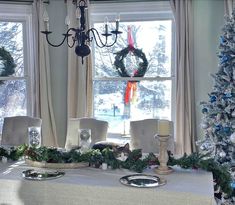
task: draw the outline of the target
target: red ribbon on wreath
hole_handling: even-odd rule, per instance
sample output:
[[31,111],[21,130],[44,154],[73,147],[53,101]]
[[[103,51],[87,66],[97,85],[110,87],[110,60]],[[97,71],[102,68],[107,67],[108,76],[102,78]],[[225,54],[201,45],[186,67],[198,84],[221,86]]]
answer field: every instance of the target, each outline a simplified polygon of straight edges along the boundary
[[[136,99],[137,86],[137,82],[133,81],[128,81],[126,86],[124,102],[125,102],[125,105],[129,104],[130,102],[134,102]],[[128,26],[128,43],[129,51],[132,52],[134,48],[134,41],[132,35],[131,28],[132,27]],[[136,70],[135,70],[133,75],[138,71]]]

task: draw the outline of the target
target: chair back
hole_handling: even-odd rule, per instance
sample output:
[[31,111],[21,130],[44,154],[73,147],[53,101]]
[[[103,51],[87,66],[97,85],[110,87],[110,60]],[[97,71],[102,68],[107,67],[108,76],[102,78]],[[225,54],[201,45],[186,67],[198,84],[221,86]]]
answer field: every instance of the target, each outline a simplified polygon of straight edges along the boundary
[[[131,149],[142,149],[143,154],[144,153],[148,153],[152,152],[155,153],[159,153],[159,149],[160,145],[159,140],[154,137],[157,134],[158,130],[158,119],[143,119],[145,120],[131,121],[130,124],[130,128],[131,142],[130,140]],[[167,149],[174,153],[174,134],[173,123],[174,122],[170,121],[171,131],[170,137],[168,141],[168,147]]]
[[33,126],[37,127],[41,127],[42,123],[42,121],[40,118],[36,118],[27,116],[15,116],[13,117],[5,117],[3,123],[2,135],[1,144],[3,145],[7,145],[18,146],[25,143],[26,144],[28,144],[29,143],[28,138],[28,127],[33,127]]
[[78,130],[81,129],[90,129],[91,131],[91,146],[97,142],[100,141],[105,141],[107,137],[108,126],[108,122],[100,120],[98,120],[94,118],[72,118],[68,121],[67,132],[65,147],[66,149],[74,146],[78,146],[79,144]]

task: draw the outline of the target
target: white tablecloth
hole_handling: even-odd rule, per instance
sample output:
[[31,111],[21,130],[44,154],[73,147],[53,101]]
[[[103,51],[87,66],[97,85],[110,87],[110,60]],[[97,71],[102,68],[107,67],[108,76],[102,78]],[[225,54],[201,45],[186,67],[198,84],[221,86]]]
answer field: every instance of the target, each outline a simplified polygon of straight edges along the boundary
[[[213,197],[213,185],[212,174],[201,170],[186,170],[174,167],[174,172],[169,175],[159,176],[167,179],[167,184],[163,186],[154,188],[135,188],[122,185],[119,181],[120,177],[134,173],[127,170],[120,169],[114,170],[108,170],[104,171],[100,169],[90,168],[85,168],[65,170],[66,174],[62,177],[57,179],[44,181],[32,181],[23,179],[21,175],[22,171],[33,167],[29,167],[22,162],[19,162],[13,165],[0,163],[0,204],[13,205],[20,205],[24,204],[29,205],[67,205],[141,205],[212,205],[214,200]],[[150,169],[144,172],[150,174],[155,174],[153,170]]]

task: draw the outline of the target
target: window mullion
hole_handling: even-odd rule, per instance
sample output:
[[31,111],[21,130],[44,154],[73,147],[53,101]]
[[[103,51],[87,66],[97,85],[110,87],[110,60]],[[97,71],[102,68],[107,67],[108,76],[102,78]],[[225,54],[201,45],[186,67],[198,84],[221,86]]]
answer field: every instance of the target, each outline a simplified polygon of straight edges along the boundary
[[137,77],[133,78],[129,77],[120,77],[122,78],[118,77],[96,77],[92,79],[95,81],[144,81],[142,80],[147,81],[158,81],[173,80],[174,76],[170,77],[161,77],[157,76],[159,77]]
[[11,76],[7,77],[0,77],[0,80],[16,80],[27,79],[27,76],[22,77],[18,77]]

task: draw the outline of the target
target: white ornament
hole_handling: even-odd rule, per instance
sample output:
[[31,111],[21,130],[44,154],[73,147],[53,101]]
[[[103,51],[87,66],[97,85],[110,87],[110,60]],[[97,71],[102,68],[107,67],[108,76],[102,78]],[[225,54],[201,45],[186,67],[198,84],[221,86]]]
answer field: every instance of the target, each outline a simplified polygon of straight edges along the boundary
[[206,129],[210,126],[209,125],[207,122],[203,122],[202,124],[201,122],[201,128]]
[[216,117],[216,120],[219,121],[221,120],[221,113],[218,113]]
[[235,117],[235,111],[234,111],[231,113],[232,117]]
[[235,132],[233,133],[232,133],[230,137],[230,141],[235,144]]
[[220,157],[222,158],[226,157],[226,153],[222,150],[219,154]]

